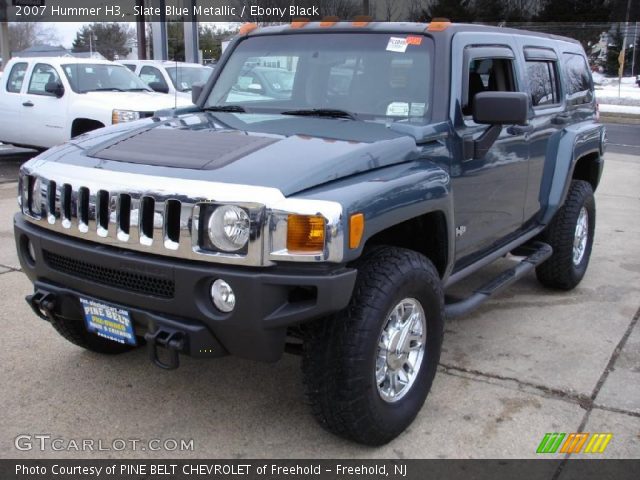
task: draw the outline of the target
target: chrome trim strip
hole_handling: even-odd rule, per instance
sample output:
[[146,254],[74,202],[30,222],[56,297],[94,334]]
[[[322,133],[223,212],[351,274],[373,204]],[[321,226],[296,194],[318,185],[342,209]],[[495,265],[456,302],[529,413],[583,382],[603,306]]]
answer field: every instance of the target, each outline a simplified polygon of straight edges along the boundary
[[[60,164],[36,162],[29,162],[21,168],[20,199],[22,213],[29,222],[62,234],[117,247],[166,256],[216,263],[252,266],[269,266],[279,262],[341,262],[344,254],[344,222],[341,205],[336,202],[287,198],[276,188],[203,181],[118,172],[78,166],[62,168]],[[246,254],[225,253],[201,249],[199,228],[202,206],[207,204],[233,204],[244,208],[249,212],[252,228]],[[325,249],[317,254],[300,254],[287,252],[286,246],[287,218],[289,214],[322,215],[326,220]],[[169,200],[179,202],[179,242],[171,240],[167,233],[166,217]],[[29,183],[27,175],[40,180],[41,211],[38,215],[32,213],[29,203]],[[153,200],[152,231],[148,237],[143,230],[144,219],[143,202],[145,196]],[[81,209],[79,190],[88,189],[89,202],[86,225],[82,222],[79,213]],[[123,195],[128,195],[130,199],[128,235],[123,226],[127,215],[122,211]],[[55,211],[50,211],[48,193],[50,182],[55,182]],[[100,219],[104,209],[109,218]],[[107,206],[101,205],[104,196],[107,200]],[[71,214],[69,219],[66,215],[67,208]]]

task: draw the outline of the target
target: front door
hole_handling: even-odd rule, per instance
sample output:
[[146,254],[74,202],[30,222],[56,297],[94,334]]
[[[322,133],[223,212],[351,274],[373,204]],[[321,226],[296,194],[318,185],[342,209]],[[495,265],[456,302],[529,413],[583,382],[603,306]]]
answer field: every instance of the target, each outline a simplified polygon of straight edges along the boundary
[[499,136],[485,155],[468,155],[468,144],[482,135],[490,126],[474,123],[472,115],[473,97],[478,93],[488,91],[522,91],[515,66],[515,54],[509,45],[484,47],[473,45],[465,48],[459,65],[454,65],[453,72],[463,76],[461,86],[462,93],[454,123],[459,148],[451,167],[451,174],[454,199],[456,235],[456,268],[461,267],[473,261],[478,254],[506,240],[523,226],[524,207],[528,177],[529,148],[528,143],[528,127],[504,125]]
[[[65,120],[68,100],[71,94],[68,89],[60,99],[51,93],[46,92],[45,87],[48,82],[61,82],[60,76],[53,66],[43,63],[37,63],[33,68],[28,82],[27,89],[22,98],[24,124],[28,127],[25,131],[25,143],[40,147],[48,148],[68,140],[70,136],[70,131],[66,129]],[[33,132],[38,132],[35,137]]]

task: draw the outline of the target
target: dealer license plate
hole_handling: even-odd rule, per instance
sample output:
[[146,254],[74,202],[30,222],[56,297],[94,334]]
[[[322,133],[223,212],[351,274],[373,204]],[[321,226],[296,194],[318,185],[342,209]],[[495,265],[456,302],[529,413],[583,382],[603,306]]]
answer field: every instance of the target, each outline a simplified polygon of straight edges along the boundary
[[136,338],[134,332],[130,314],[127,310],[92,299],[83,298],[79,298],[81,304],[84,311],[85,325],[89,331],[109,340],[123,344],[136,345]]

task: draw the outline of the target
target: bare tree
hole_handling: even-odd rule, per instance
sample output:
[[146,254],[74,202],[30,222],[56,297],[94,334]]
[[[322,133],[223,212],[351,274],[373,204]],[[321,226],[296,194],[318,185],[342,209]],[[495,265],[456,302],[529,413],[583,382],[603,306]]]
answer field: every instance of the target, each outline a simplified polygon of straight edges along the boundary
[[19,22],[9,24],[10,47],[12,51],[20,51],[38,44],[54,44],[59,42],[59,38],[55,26],[42,22]]

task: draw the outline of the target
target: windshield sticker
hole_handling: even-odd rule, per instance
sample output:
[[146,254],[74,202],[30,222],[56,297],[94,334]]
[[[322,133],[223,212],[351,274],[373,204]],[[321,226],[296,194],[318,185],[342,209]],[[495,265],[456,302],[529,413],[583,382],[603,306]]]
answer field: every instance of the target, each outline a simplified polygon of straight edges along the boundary
[[410,112],[409,116],[414,117],[420,117],[424,116],[425,112],[425,103],[411,103],[410,108]]
[[407,48],[408,43],[406,38],[390,37],[386,50],[393,52],[405,53]]
[[420,36],[408,36],[406,39],[407,46],[408,45],[421,45],[422,41],[422,37]]
[[401,116],[405,117],[409,115],[409,104],[406,102],[393,102],[388,105],[386,113],[387,116]]

